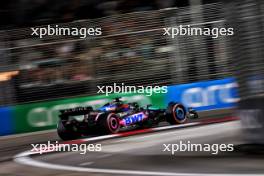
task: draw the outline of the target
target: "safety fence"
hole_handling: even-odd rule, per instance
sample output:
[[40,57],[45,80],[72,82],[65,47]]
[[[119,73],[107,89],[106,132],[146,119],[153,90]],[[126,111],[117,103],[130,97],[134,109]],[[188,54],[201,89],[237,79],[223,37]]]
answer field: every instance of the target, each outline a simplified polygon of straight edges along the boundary
[[98,19],[78,21],[65,24],[52,24],[51,26],[71,27],[102,28],[102,36],[89,36],[83,39],[78,36],[47,36],[40,38],[31,35],[32,29],[28,28],[0,31],[0,51],[4,59],[1,60],[0,73],[9,72],[13,77],[0,82],[1,95],[0,105],[14,105],[24,103],[80,96],[96,95],[98,85],[109,85],[116,83],[130,85],[172,85],[225,78],[232,75],[229,60],[228,47],[228,36],[220,36],[216,39],[209,36],[177,36],[173,38],[163,35],[163,28],[177,27],[181,25],[204,28],[226,27],[222,4],[217,3],[208,5],[180,8],[176,8],[116,15]]
[[245,133],[243,135],[247,142],[259,144],[263,145],[264,139],[263,132],[264,134],[264,120],[263,116],[264,110],[264,47],[264,23],[263,19],[264,9],[264,2],[257,0],[235,0],[227,3],[226,7],[228,23],[232,24],[236,30],[236,35],[231,41],[231,59],[234,66],[234,74],[239,85],[238,93],[241,98],[241,100],[238,107],[237,114],[241,120],[241,123]]

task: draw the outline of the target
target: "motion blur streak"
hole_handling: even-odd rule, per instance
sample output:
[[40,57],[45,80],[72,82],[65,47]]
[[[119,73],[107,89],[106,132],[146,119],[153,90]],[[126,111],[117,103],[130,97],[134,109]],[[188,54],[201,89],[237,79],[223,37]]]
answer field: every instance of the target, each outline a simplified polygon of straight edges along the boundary
[[[107,141],[101,145],[105,146],[105,152],[119,154],[122,153],[127,154],[131,154],[137,151],[137,157],[146,155],[146,152],[150,152],[149,155],[162,152],[158,146],[165,142],[173,141],[186,139],[191,140],[196,140],[200,141],[201,137],[205,141],[210,138],[216,138],[221,139],[227,135],[231,136],[239,132],[239,122],[230,122],[225,124],[216,124],[205,126],[185,129],[181,129],[178,131],[165,132],[161,134],[150,134],[146,136],[135,136],[127,139],[127,141],[121,144],[114,139],[111,141]],[[195,173],[197,172],[191,173],[168,172],[140,170],[136,169],[131,170],[121,169],[103,169],[106,167],[111,167],[109,166],[102,166],[94,168],[88,168],[72,166],[71,165],[64,165],[57,163],[52,162],[52,164],[47,162],[40,161],[39,159],[31,159],[27,154],[25,155],[16,156],[15,161],[21,164],[50,169],[69,171],[96,173],[120,174],[129,175],[158,175],[173,176],[184,175],[188,176],[209,175],[217,176],[234,175],[240,175],[238,174],[229,174]],[[146,150],[151,146],[152,146],[157,150],[151,151]],[[87,157],[85,158],[95,159],[94,157],[99,154],[95,154],[94,156]],[[245,174],[250,176],[259,175],[257,174]],[[214,130],[210,135],[206,132]],[[135,143],[131,146],[130,142]],[[193,153],[193,155],[197,155],[197,153]],[[168,136],[173,136],[169,139]],[[134,166],[131,164],[130,168]],[[161,137],[162,134],[165,137]],[[120,147],[120,150],[116,149]],[[179,151],[179,157],[181,156]],[[172,156],[166,156],[169,158]],[[176,160],[178,157],[175,157]],[[77,153],[77,157],[79,156]]]
[[[0,135],[27,133],[26,135],[0,139],[0,175],[41,176],[70,176],[127,175],[180,175],[189,176],[260,175],[264,174],[263,160],[264,148],[264,41],[264,0],[110,0],[36,0],[11,0],[0,2]],[[71,108],[79,106],[91,106],[95,109],[112,98],[123,96],[126,102],[139,102],[141,107],[150,104],[161,107],[167,107],[168,101],[180,102],[196,109],[202,119],[190,119],[190,123],[204,124],[200,126],[195,125],[172,127],[160,127],[158,131],[141,130],[146,133],[131,132],[96,137],[94,143],[102,142],[102,152],[92,152],[85,156],[75,152],[53,152],[39,156],[29,152],[30,144],[42,143],[59,140],[55,130],[60,109]],[[234,152],[222,152],[213,156],[205,152],[179,152],[172,156],[168,153],[162,153],[162,144],[177,144],[181,140],[190,141],[195,144],[201,143],[216,144],[234,144]],[[42,27],[50,24],[70,28],[102,28],[102,36],[91,36],[81,40],[79,36],[46,36],[41,39],[31,35],[31,28]],[[107,86],[113,83],[140,86],[168,86],[168,93],[149,96],[136,94],[112,95],[97,95],[97,86]],[[182,25],[198,28],[233,28],[234,35],[214,37],[208,36],[173,36],[163,35],[163,29],[178,27]],[[215,121],[219,117],[238,117],[240,121],[235,121],[236,127],[232,126],[233,122]],[[92,137],[68,142],[73,143],[91,142]],[[35,134],[30,133],[42,130],[46,132]],[[54,129],[51,133],[44,130]],[[70,169],[76,169],[82,172],[76,172]]]
[[[60,165],[56,165],[47,163],[40,162],[27,157],[22,157],[20,158],[16,158],[15,161],[19,163],[28,165],[36,167],[40,167],[48,169],[53,169],[57,170],[70,171],[85,172],[94,173],[111,174],[115,174],[134,175],[141,175],[160,176],[241,176],[241,174],[219,174],[209,173],[210,174],[202,173],[191,173],[163,172],[154,172],[146,171],[128,170],[124,170],[106,169],[86,168],[80,167],[76,167]],[[242,174],[244,176],[260,176],[263,174]]]

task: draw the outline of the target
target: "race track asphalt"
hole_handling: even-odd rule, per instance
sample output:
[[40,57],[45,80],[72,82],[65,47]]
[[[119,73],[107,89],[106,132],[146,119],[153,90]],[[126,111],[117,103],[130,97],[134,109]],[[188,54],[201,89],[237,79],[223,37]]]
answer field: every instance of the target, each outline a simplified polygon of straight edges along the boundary
[[[97,176],[106,175],[183,175],[185,176],[190,175],[194,176],[199,175],[215,175],[219,176],[230,175],[264,175],[264,155],[254,155],[241,152],[236,150],[236,147],[243,143],[243,133],[241,129],[239,121],[218,123],[192,127],[166,130],[153,133],[149,133],[97,141],[102,145],[102,151],[98,152],[88,152],[83,155],[78,152],[60,152],[17,158],[14,160],[3,160],[0,165],[0,175],[17,175],[22,176],[41,175],[62,175],[66,176],[85,175]],[[173,154],[168,151],[164,151],[164,144],[179,144],[180,142],[187,143],[188,141],[192,144],[234,144],[235,150],[231,152],[220,152],[217,154],[211,154],[212,152],[191,151],[189,152],[176,152]],[[24,148],[16,149],[16,154],[29,148],[26,144]]]

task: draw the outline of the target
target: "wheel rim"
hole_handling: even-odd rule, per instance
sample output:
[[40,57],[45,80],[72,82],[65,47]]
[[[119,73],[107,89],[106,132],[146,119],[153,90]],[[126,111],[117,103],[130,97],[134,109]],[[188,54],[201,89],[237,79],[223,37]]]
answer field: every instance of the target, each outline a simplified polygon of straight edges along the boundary
[[178,107],[178,109],[177,107],[175,111],[177,118],[178,116],[179,120],[183,120],[185,117],[184,110],[183,109]]
[[116,118],[112,117],[111,117],[109,121],[110,121],[110,127],[114,130],[118,128],[118,122]]

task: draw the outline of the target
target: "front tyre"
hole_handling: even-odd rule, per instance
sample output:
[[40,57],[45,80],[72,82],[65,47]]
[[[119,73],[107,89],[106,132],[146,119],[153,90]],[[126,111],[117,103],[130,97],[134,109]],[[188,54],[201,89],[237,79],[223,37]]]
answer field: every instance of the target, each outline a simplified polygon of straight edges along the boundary
[[81,136],[80,134],[76,132],[71,129],[66,128],[62,122],[60,119],[57,125],[57,133],[59,137],[63,140],[72,140],[77,139]]
[[119,132],[120,127],[119,118],[113,113],[105,113],[107,114],[103,114],[99,117],[98,122],[98,128],[97,132],[101,134],[114,134]]
[[176,103],[174,104],[170,103],[167,110],[167,117],[166,117],[168,122],[173,125],[176,124],[180,124],[185,122],[187,118],[186,113],[186,111],[183,105]]

